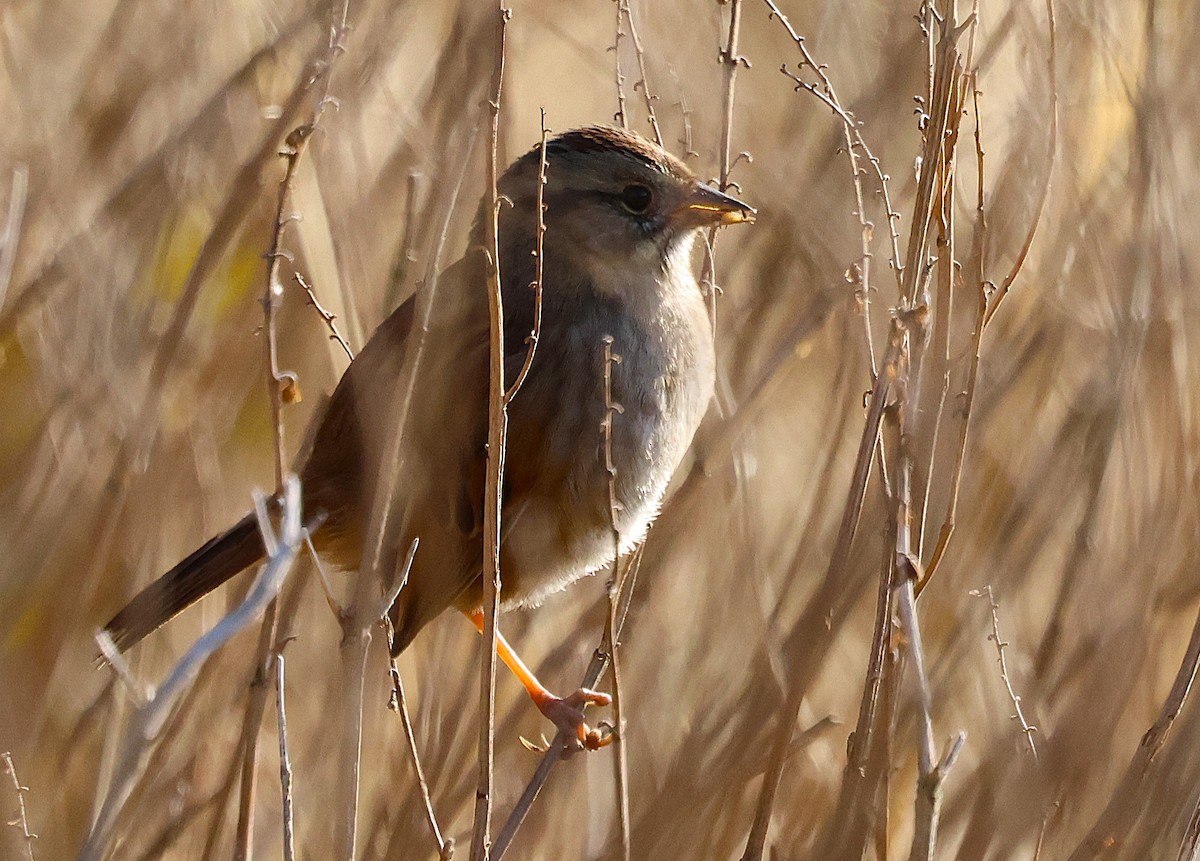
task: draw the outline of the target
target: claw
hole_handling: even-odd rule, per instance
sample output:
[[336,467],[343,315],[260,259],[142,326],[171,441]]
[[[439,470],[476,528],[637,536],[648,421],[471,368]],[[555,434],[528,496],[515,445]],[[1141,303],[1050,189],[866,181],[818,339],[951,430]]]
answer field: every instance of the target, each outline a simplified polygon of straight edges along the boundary
[[601,692],[581,688],[565,698],[548,695],[538,700],[536,704],[544,716],[556,725],[561,732],[575,737],[579,749],[597,750],[612,743],[614,739],[613,733],[605,728],[593,729],[584,720],[584,708],[588,705],[605,706],[611,704],[611,696]]

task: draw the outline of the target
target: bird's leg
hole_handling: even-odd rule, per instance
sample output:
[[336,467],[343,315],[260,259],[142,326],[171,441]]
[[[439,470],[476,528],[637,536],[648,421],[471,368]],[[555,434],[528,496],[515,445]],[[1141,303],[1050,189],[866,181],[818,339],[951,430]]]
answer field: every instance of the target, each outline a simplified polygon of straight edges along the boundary
[[[546,689],[497,629],[497,655],[523,685],[531,699],[544,716],[555,724],[558,728],[574,735],[582,747],[591,750],[598,749],[612,743],[612,734],[590,728],[585,721],[583,710],[586,705],[609,705],[612,699],[608,694],[582,688],[562,699]],[[484,628],[484,616],[481,609],[465,614],[482,635]]]

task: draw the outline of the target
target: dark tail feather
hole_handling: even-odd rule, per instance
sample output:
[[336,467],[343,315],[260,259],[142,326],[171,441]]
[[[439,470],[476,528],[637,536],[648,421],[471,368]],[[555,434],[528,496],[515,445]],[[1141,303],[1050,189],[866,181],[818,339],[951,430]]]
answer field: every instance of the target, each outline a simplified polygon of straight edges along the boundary
[[263,557],[265,552],[255,514],[249,514],[227,531],[211,539],[143,590],[106,624],[105,629],[120,651],[126,651],[175,615]]

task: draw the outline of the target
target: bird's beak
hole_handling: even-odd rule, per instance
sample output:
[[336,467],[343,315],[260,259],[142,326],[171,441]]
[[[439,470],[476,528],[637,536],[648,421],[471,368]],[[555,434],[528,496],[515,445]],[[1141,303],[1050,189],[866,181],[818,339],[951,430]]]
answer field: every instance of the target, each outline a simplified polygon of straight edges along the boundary
[[696,183],[687,197],[675,211],[674,215],[680,220],[695,225],[725,225],[755,222],[756,210],[733,197],[703,183]]

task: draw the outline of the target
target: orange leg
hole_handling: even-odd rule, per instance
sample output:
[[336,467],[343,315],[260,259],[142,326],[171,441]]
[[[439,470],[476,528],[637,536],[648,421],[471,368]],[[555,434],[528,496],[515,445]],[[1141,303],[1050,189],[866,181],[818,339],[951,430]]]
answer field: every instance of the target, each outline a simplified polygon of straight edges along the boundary
[[[521,683],[534,703],[543,714],[560,728],[574,733],[582,746],[588,749],[597,749],[611,743],[613,736],[590,728],[584,721],[583,709],[587,704],[606,705],[611,704],[611,697],[604,693],[582,688],[564,699],[556,696],[543,685],[497,629],[497,655]],[[481,609],[465,614],[482,635],[484,629],[484,615]]]

